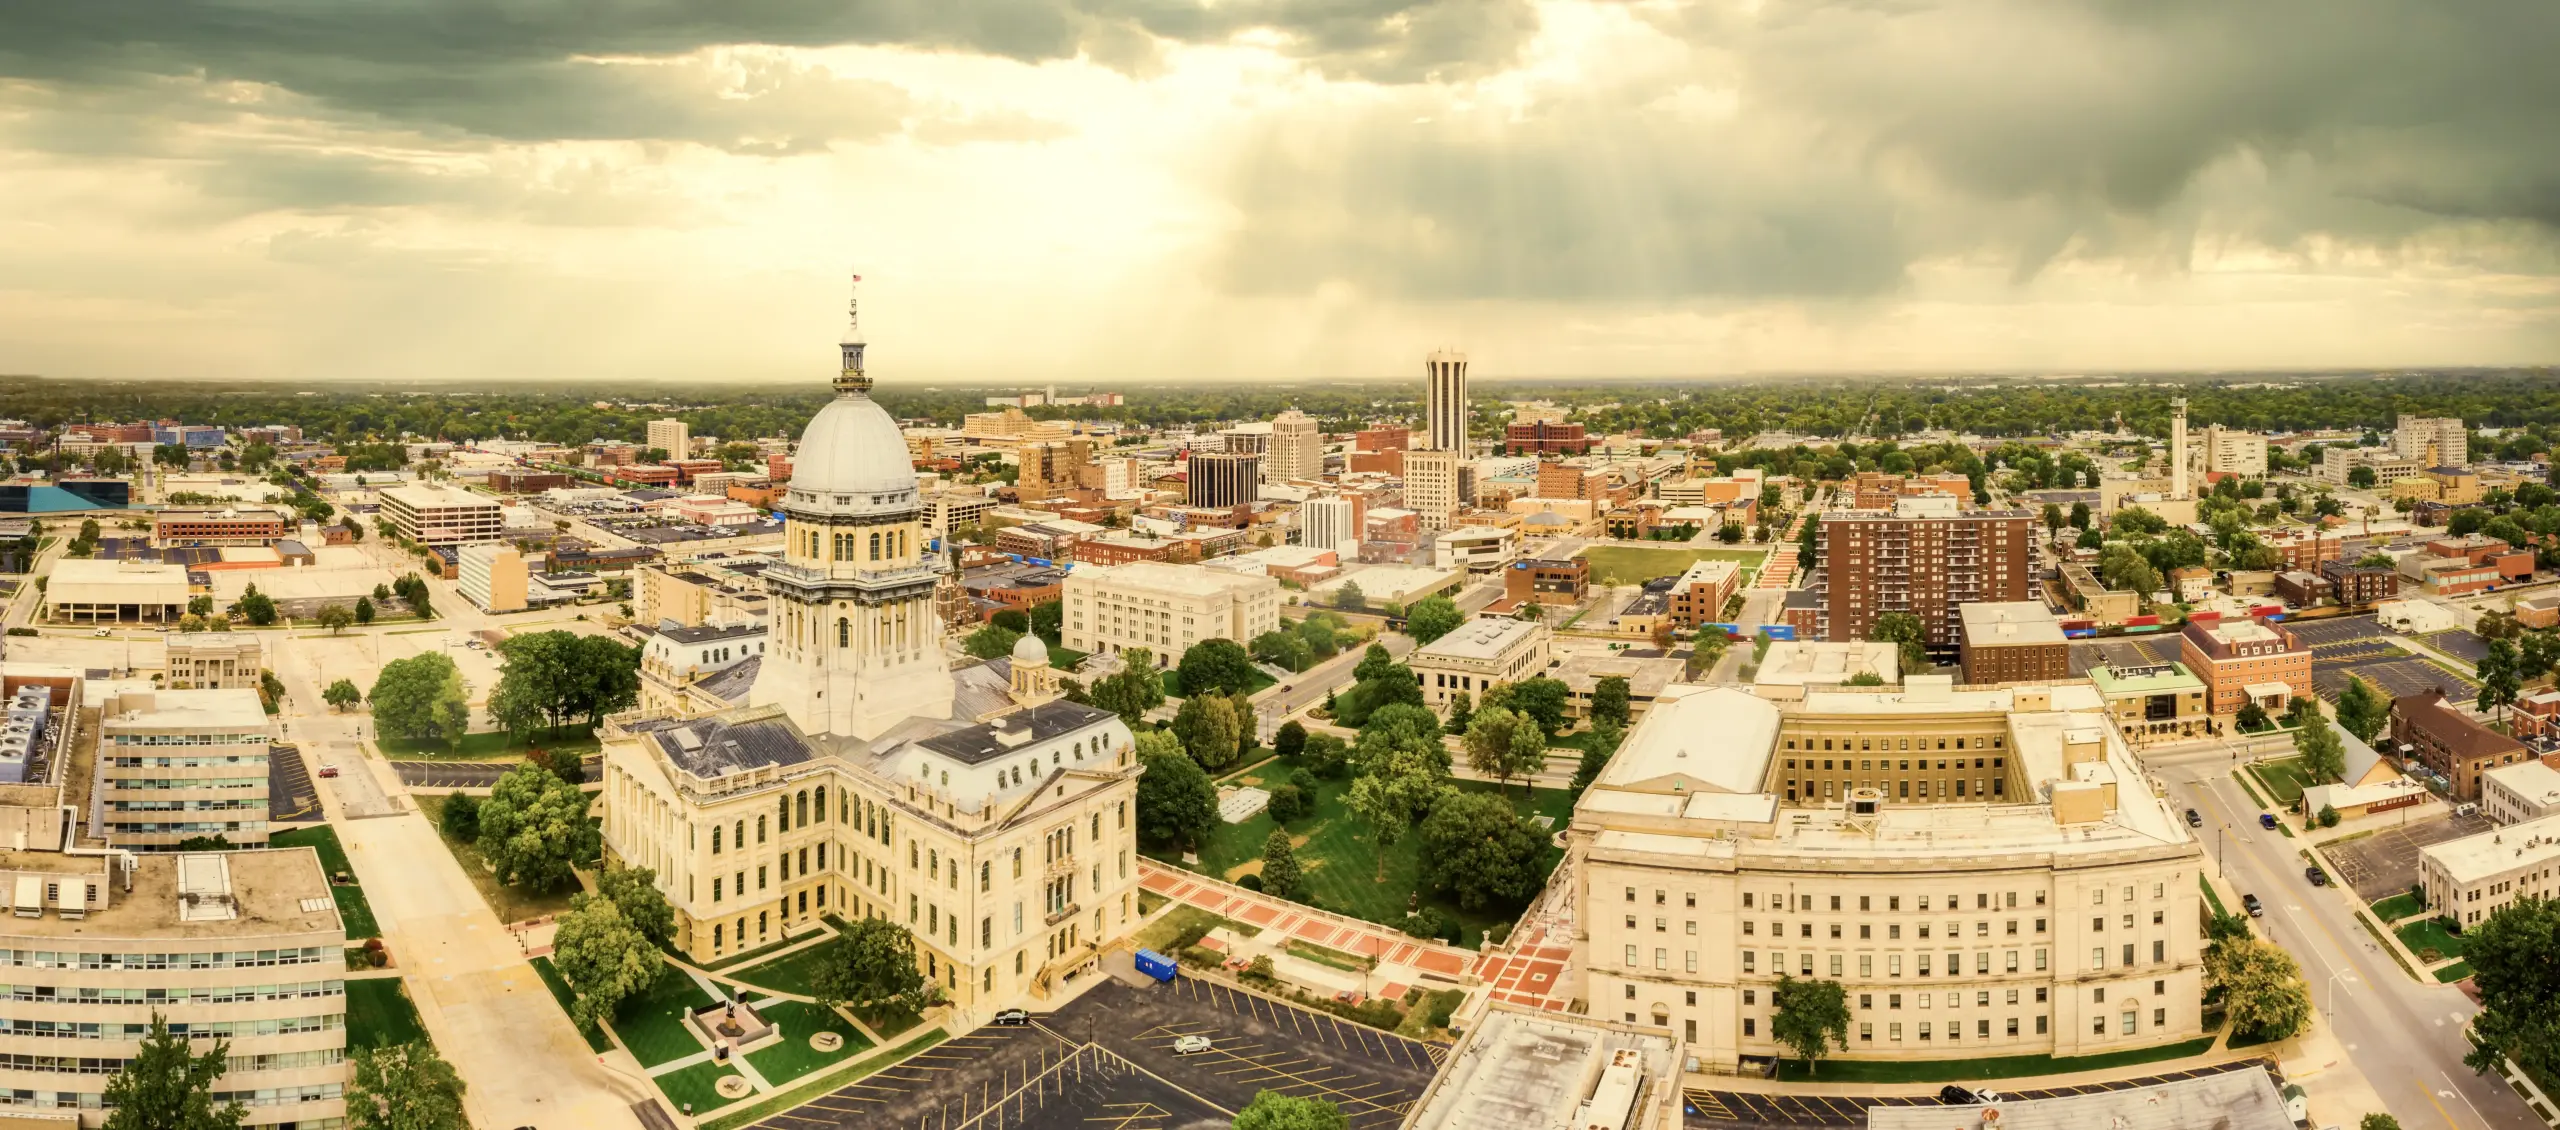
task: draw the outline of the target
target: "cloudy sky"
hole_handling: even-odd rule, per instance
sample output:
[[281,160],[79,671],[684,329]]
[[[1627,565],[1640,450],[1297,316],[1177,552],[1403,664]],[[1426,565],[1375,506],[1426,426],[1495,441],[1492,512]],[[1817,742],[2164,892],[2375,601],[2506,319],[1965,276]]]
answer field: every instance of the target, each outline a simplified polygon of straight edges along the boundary
[[2560,66],[2560,6],[2545,0],[1842,0],[368,0],[0,0],[0,371],[108,377],[824,380],[850,270],[860,270],[875,373],[885,380],[1274,379],[1408,374],[1434,346],[1466,348],[1486,376],[1650,376],[1747,372],[2510,364],[2560,361]]

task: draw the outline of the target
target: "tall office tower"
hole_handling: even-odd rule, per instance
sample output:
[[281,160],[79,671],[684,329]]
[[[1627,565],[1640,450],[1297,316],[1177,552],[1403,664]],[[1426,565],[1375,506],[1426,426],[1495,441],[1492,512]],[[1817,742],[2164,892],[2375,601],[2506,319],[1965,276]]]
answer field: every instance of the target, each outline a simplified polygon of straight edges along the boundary
[[1315,479],[1323,474],[1323,433],[1318,419],[1292,408],[1280,415],[1272,422],[1264,474],[1269,481],[1285,481],[1295,478]]
[[1310,549],[1356,552],[1361,538],[1361,506],[1356,498],[1341,496],[1327,496],[1307,500],[1300,508],[1301,544]]
[[2187,416],[2187,401],[2182,397],[2173,399],[2169,458],[2172,472],[2172,489],[2170,497],[2177,499],[2189,499],[2186,434]]
[[1250,504],[1258,500],[1262,458],[1259,454],[1207,453],[1194,452],[1187,460],[1187,502],[1194,507],[1227,507]]
[[1465,454],[1467,439],[1467,359],[1463,353],[1436,351],[1426,359],[1426,448]]
[[2463,423],[2459,418],[2429,418],[2403,414],[2398,418],[2391,446],[2400,458],[2418,461],[2420,467],[2461,466],[2468,464],[2467,437]]
[[1835,641],[1872,639],[1876,617],[1892,611],[1917,615],[1931,649],[1953,650],[1963,642],[1962,605],[1979,602],[2016,602],[2030,599],[2029,575],[2032,513],[2024,510],[1960,511],[1942,497],[1900,499],[1894,511],[1866,510],[1832,511],[1821,516],[1817,542],[1824,573],[1816,589],[1820,603],[1817,622],[1820,639]]
[[1435,532],[1449,530],[1464,498],[1460,484],[1461,453],[1448,449],[1404,452],[1404,496],[1406,507],[1416,513],[1419,529]]
[[1268,450],[1273,437],[1273,425],[1266,423],[1248,423],[1216,433],[1222,444],[1217,449],[1228,453],[1247,454],[1263,454]]
[[646,427],[646,446],[666,450],[669,459],[685,459],[690,457],[690,441],[689,426],[682,419],[668,418],[649,422]]

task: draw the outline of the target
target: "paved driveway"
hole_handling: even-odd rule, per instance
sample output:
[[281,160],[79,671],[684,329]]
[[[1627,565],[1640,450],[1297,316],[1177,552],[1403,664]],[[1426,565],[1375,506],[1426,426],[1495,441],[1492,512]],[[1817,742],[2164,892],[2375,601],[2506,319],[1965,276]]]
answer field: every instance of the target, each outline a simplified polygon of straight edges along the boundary
[[[479,762],[393,761],[392,766],[405,786],[433,788],[490,788],[520,761]],[[601,764],[591,762],[583,766],[584,783],[593,784],[601,782]]]
[[[1390,1130],[1399,1125],[1438,1070],[1447,1050],[1206,981],[1183,977],[1171,983],[1140,988],[1117,980],[1105,981],[1043,1022],[1064,1036],[1100,1045],[1186,1092],[1228,1111],[1240,1110],[1264,1089],[1332,1101],[1348,1117],[1351,1130]],[[1176,1056],[1171,1046],[1183,1036],[1207,1036],[1214,1044],[1210,1052]]]

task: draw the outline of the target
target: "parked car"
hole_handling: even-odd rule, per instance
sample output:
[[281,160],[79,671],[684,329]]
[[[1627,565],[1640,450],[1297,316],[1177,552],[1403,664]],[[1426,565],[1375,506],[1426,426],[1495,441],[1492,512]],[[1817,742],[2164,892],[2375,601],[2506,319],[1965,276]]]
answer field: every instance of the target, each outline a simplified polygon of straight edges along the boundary
[[2000,1095],[1993,1091],[1974,1091],[1958,1085],[1950,1084],[1941,1089],[1938,1096],[1941,1103],[1947,1105],[1975,1105],[1995,1103],[2003,1100]]
[[2279,826],[2278,818],[2273,813],[2261,813],[2259,819],[2261,828],[2267,830],[2276,830]]
[[2320,867],[2315,865],[2306,867],[2305,872],[2306,879],[2315,887],[2325,887],[2328,883],[2328,877]]
[[2185,821],[2192,827],[2201,827],[2204,822],[2203,818],[2197,809],[2191,807],[2185,810]]
[[998,1026],[1027,1026],[1031,1021],[1031,1015],[1027,1010],[1019,1008],[1009,1008],[998,1012],[993,1016],[991,1023]]
[[1186,1055],[1204,1053],[1214,1050],[1211,1038],[1204,1036],[1192,1035],[1179,1037],[1175,1042],[1172,1050],[1177,1055]]
[[2243,895],[2242,902],[2247,915],[2254,918],[2263,916],[2264,908],[2260,899],[2253,893]]

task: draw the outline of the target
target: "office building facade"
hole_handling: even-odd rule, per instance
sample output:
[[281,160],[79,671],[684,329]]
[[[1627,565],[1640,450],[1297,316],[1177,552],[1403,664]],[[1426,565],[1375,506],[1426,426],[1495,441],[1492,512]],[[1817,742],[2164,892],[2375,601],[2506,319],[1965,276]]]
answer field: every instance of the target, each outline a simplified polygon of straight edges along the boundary
[[1435,533],[1450,529],[1464,502],[1461,486],[1462,457],[1456,450],[1434,449],[1404,452],[1404,506],[1414,514],[1420,531]]
[[1324,440],[1320,420],[1295,409],[1282,413],[1272,421],[1264,473],[1269,481],[1284,482],[1294,479],[1319,479],[1324,471]]
[[1459,453],[1462,457],[1467,449],[1468,404],[1467,359],[1463,353],[1437,350],[1426,359],[1426,422],[1424,447],[1430,450]]
[[1185,464],[1187,501],[1192,507],[1227,507],[1249,505],[1259,500],[1259,488],[1263,455],[1220,452],[1193,452]]
[[1821,515],[1817,544],[1823,571],[1816,588],[1821,610],[1817,618],[1819,638],[1831,641],[1872,639],[1876,618],[1891,611],[1917,615],[1931,649],[1945,651],[1958,650],[1963,638],[1962,606],[1978,602],[2028,601],[2033,515],[2025,510],[1961,511],[1952,506],[1917,505],[1952,501],[1943,499],[1905,499],[1895,511],[1840,511]]

